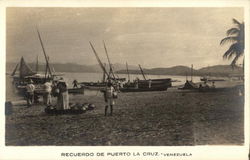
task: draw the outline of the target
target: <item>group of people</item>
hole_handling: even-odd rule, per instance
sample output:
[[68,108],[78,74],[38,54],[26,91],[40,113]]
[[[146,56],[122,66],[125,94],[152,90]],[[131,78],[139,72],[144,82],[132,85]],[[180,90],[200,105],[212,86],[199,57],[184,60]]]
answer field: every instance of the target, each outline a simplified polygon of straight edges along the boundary
[[[58,97],[57,98],[57,102],[56,106],[55,106],[57,110],[65,110],[70,109],[69,102],[69,97],[68,92],[67,83],[61,79],[62,80],[57,81],[47,80],[43,85],[43,101],[45,106],[52,108],[50,109],[54,109],[54,107],[52,104],[52,96]],[[114,83],[113,84],[111,80],[108,80],[107,84],[104,90],[101,91],[104,93],[105,106],[104,115],[107,116],[108,114],[108,109],[110,109],[110,114],[112,117],[113,112],[113,108],[115,104],[115,99],[118,98],[118,93]],[[26,94],[27,106],[30,107],[33,105],[34,101],[34,97],[35,97],[37,93],[35,91],[36,88],[32,80],[29,80],[29,81],[26,87]],[[74,88],[76,88],[78,83],[75,79],[73,82]]]
[[[68,94],[67,83],[61,79],[57,81],[47,80],[43,85],[43,101],[45,106],[53,108],[52,103],[52,96],[58,97],[57,98],[56,110],[62,110],[69,109],[69,98]],[[34,85],[32,80],[29,80],[28,84],[26,86],[26,93],[27,107],[31,107],[33,105],[35,97],[36,97],[38,93],[35,92],[36,87]]]

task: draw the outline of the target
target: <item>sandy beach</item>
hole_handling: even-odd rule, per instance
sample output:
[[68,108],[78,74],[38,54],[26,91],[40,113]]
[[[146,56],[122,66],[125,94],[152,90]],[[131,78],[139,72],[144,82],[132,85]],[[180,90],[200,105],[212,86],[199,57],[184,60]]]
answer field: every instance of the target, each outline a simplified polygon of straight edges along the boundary
[[102,93],[98,93],[91,95],[70,95],[70,102],[79,103],[92,103],[97,107],[93,110],[79,115],[47,115],[44,111],[45,106],[41,104],[28,108],[25,106],[13,106],[13,114],[6,117],[6,146],[31,146],[36,145],[41,146],[46,145],[69,146],[98,146],[102,145],[151,146],[174,146],[197,145],[242,145],[244,142],[244,101],[243,97],[234,92],[227,92],[207,93],[179,91],[175,88],[171,88],[167,91],[159,92],[127,93],[120,93],[115,105],[113,116],[104,117],[104,101]]

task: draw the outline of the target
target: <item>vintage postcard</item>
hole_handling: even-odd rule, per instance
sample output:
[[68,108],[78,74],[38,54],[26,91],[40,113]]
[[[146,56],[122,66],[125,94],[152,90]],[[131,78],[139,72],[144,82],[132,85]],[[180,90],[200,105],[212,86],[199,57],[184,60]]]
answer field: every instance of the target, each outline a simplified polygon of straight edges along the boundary
[[157,3],[130,1],[119,3],[112,1],[101,2],[79,1],[65,1],[49,3],[45,1],[25,1],[21,4],[16,1],[5,1],[1,3],[1,45],[2,57],[1,61],[2,85],[1,100],[4,105],[1,110],[1,139],[0,160],[25,159],[168,159],[192,159],[200,160],[219,159],[248,160],[249,149],[249,1],[217,1],[187,1],[183,2],[171,1],[156,1]]

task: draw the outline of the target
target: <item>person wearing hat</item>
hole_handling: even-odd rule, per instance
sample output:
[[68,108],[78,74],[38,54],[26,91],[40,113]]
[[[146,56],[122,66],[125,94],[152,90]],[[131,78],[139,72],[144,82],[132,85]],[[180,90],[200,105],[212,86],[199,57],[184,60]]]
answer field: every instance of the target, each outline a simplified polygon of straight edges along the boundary
[[34,101],[34,96],[35,86],[33,84],[33,80],[32,82],[31,78],[26,86],[26,93],[27,107],[31,107]]

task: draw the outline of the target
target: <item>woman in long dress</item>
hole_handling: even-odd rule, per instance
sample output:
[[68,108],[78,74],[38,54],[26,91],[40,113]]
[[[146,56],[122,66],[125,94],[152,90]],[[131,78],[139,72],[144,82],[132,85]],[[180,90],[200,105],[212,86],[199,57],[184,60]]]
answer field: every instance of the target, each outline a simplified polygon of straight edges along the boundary
[[57,87],[59,90],[59,92],[57,100],[57,110],[65,110],[70,109],[69,104],[69,99],[67,86],[66,82],[62,81],[59,81],[57,85]]

